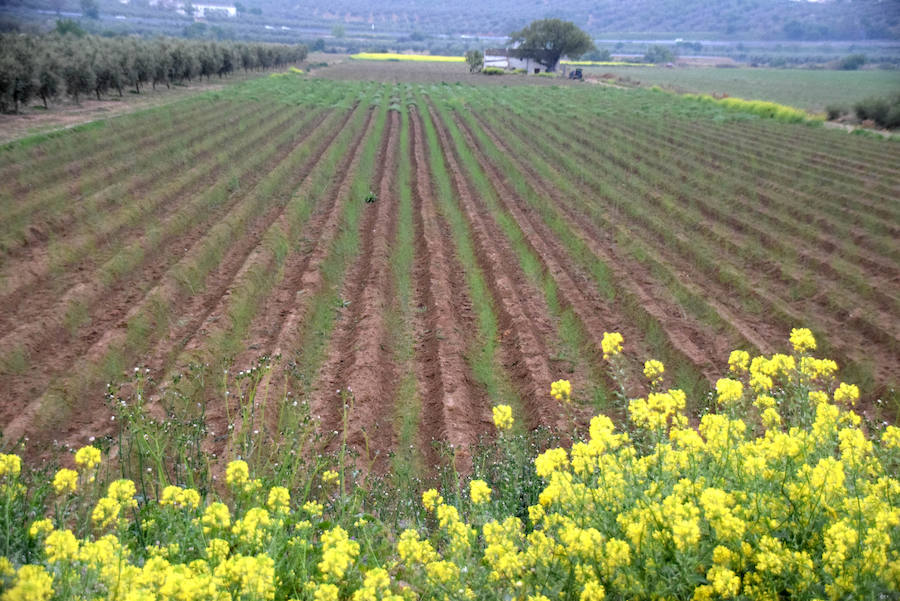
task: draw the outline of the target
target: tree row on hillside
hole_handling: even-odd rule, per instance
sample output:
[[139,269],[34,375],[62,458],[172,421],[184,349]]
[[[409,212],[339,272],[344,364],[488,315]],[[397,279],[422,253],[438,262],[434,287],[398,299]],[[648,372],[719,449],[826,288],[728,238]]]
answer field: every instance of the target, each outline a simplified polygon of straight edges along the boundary
[[144,86],[170,85],[203,77],[226,76],[240,69],[249,70],[278,68],[306,59],[306,46],[253,43],[202,42],[162,38],[148,40],[137,38],[107,38],[95,36],[53,33],[49,35],[34,35],[14,34],[0,35],[0,112],[15,111],[33,99],[40,98],[46,108],[50,102],[66,96],[77,103],[82,97],[94,94],[98,99],[114,90],[120,97],[127,88],[139,93]]

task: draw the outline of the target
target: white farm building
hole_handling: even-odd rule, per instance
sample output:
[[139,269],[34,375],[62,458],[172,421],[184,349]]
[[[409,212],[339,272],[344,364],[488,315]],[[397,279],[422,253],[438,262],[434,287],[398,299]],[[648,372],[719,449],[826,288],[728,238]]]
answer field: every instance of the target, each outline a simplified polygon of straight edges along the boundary
[[523,69],[530,74],[545,72],[547,70],[545,66],[532,58],[519,58],[517,49],[513,48],[489,48],[484,51],[484,67],[493,67],[511,70],[519,69]]

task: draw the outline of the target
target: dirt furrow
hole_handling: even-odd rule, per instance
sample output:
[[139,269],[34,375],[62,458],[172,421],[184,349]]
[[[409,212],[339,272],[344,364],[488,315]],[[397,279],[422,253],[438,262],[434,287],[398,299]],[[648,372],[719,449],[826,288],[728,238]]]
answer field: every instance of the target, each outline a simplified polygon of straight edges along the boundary
[[[311,300],[323,283],[319,269],[339,229],[342,203],[347,197],[352,180],[347,174],[353,173],[359,161],[366,138],[370,135],[374,122],[374,111],[369,110],[363,126],[354,137],[334,174],[331,186],[333,190],[319,206],[303,231],[312,233],[313,238],[286,258],[282,278],[275,290],[268,295],[266,304],[253,321],[246,351],[236,359],[235,364],[249,366],[260,355],[291,357],[298,343],[300,331]],[[224,318],[225,305],[221,301],[209,307],[187,332],[197,332],[179,346],[185,349],[199,349],[202,341],[199,335],[206,336],[217,321]],[[268,388],[273,384],[279,391],[289,385],[287,371],[282,363],[266,376],[260,388]],[[227,418],[228,413],[221,404],[211,407],[207,417],[213,432],[223,432],[228,425]],[[321,156],[350,121],[354,111],[349,111],[346,119],[317,155]],[[223,289],[220,297],[228,297],[227,289]],[[274,416],[276,412],[270,410],[269,415]]]
[[432,119],[435,124],[455,194],[471,230],[476,255],[494,301],[501,338],[503,363],[522,399],[532,427],[544,425],[556,428],[566,425],[559,423],[561,415],[558,405],[549,396],[550,385],[558,371],[549,366],[549,358],[555,354],[552,349],[555,338],[553,326],[547,318],[550,312],[540,292],[530,284],[519,266],[516,255],[471,183],[465,176],[465,170],[445,124],[432,106]]
[[[159,231],[164,229],[167,221],[184,218],[184,205],[175,202],[179,199],[196,197],[198,192],[222,176],[227,168],[226,164],[208,165],[202,161],[211,157],[215,149],[210,148],[196,159],[200,162],[177,180],[181,182],[166,193],[156,196],[151,188],[142,192],[141,196],[149,197],[150,214],[143,214],[137,226],[130,219],[105,232],[91,232],[67,241],[68,246],[84,250],[78,250],[81,259],[66,265],[66,272],[58,273],[46,248],[34,248],[29,263],[16,265],[13,272],[15,277],[4,279],[0,301],[0,328],[6,327],[13,322],[29,322],[33,317],[19,315],[18,311],[23,308],[30,315],[37,315],[49,311],[48,304],[68,297],[74,282],[86,281],[87,276],[95,276],[96,257],[89,251],[98,240],[108,247],[118,240],[131,240],[130,244],[140,244],[144,232],[151,227]],[[219,141],[217,148],[228,147],[235,141],[240,140],[239,149],[250,149],[256,141],[266,138],[265,134],[249,136],[242,140],[244,131],[236,131]],[[268,134],[280,131],[287,121],[283,121],[267,129]],[[163,239],[160,246],[168,243]]]
[[446,226],[442,227],[437,213],[421,117],[416,110],[410,109],[410,143],[414,182],[413,193],[415,240],[415,262],[414,267],[416,319],[416,373],[420,396],[424,403],[419,432],[424,456],[431,466],[440,463],[440,455],[433,442],[444,441],[456,448],[464,465],[467,459],[466,454],[481,434],[491,431],[490,402],[476,384],[465,359],[469,345],[467,339],[476,329],[472,307],[466,291],[464,276],[450,246],[452,238]]
[[[588,249],[608,267],[618,283],[638,300],[641,307],[661,325],[671,345],[712,382],[722,370],[714,362],[725,350],[722,345],[732,347],[729,342],[709,331],[708,325],[697,323],[671,302],[671,294],[662,287],[647,267],[631,259],[615,244],[613,232],[596,229],[586,216],[572,209],[572,199],[563,197],[557,188],[541,180],[526,167],[520,173],[541,193],[552,199],[554,206],[574,235],[584,242]],[[728,323],[754,344],[768,346],[765,341],[754,334],[752,328],[743,329],[741,323]],[[502,137],[482,121],[485,130],[499,148],[506,148],[510,156],[518,160],[518,156],[502,142]],[[547,163],[561,177],[567,177],[553,167],[551,160]],[[545,240],[553,240],[555,236],[547,236]]]
[[[827,341],[833,343],[835,358],[840,361],[871,363],[871,354],[866,358],[855,353],[853,349],[872,347],[873,343],[890,344],[884,340],[885,333],[864,328],[865,323],[853,315],[831,317],[825,299],[820,299],[819,306],[815,310],[805,312],[794,307],[792,303],[781,303],[765,318],[756,318],[746,313],[741,300],[713,274],[703,272],[695,268],[689,272],[679,271],[681,284],[694,294],[701,295],[716,312],[762,352],[771,352],[771,343],[761,346],[766,341],[783,340],[787,329],[801,325],[810,325],[830,333],[841,332],[839,336],[829,336]],[[685,266],[684,258],[675,255],[676,251],[656,242],[658,235],[648,224],[622,214],[622,210],[610,204],[608,210],[601,219],[632,234],[636,231],[644,231],[643,237],[651,246],[662,264],[672,266]],[[893,351],[886,349],[876,354],[879,360],[875,368],[880,382],[890,382],[896,371]],[[771,298],[758,291],[760,283],[756,281],[755,274],[747,274],[749,289],[755,300],[765,306],[772,306]],[[597,228],[597,216],[585,215],[584,222],[592,228]],[[690,248],[691,242],[685,235],[677,235],[678,245]],[[845,326],[848,322],[863,330],[863,334]],[[809,315],[815,315],[815,323],[809,323]]]
[[[15,416],[5,429],[5,435],[15,437],[22,433],[40,409],[41,399],[50,391],[66,397],[70,372],[81,373],[85,366],[97,365],[110,349],[125,343],[127,334],[127,324],[140,315],[154,316],[154,307],[180,307],[182,301],[191,296],[179,282],[177,275],[179,265],[186,265],[204,250],[203,244],[208,235],[215,234],[220,237],[227,232],[246,232],[250,233],[234,240],[219,261],[214,275],[230,282],[246,256],[259,244],[260,238],[284,208],[284,202],[274,202],[261,216],[254,216],[254,204],[237,202],[231,211],[211,230],[192,233],[185,251],[180,260],[168,269],[150,270],[153,274],[143,294],[129,287],[124,288],[95,312],[96,321],[89,334],[76,340],[73,344],[47,348],[40,356],[50,373],[35,374],[33,378],[0,379],[0,398],[32,399],[23,411],[4,413],[4,417]],[[296,147],[293,139],[279,150],[268,164],[256,172],[247,186],[245,197],[250,198],[258,185],[262,184],[266,174],[285,161]],[[96,424],[96,418],[87,413],[83,413],[91,422],[74,421],[66,425],[69,432],[83,426]],[[94,412],[104,414],[97,392]],[[215,289],[214,282],[207,276],[204,290]],[[169,325],[157,323],[155,327],[167,329]],[[14,385],[21,390],[17,392],[6,389]],[[304,176],[302,170],[293,180],[297,181]],[[62,378],[56,385],[51,381],[54,377]],[[308,165],[310,170],[315,159],[314,154]]]
[[312,404],[322,419],[322,428],[326,431],[340,430],[342,426],[341,395],[336,390],[347,390],[353,399],[348,416],[346,438],[351,447],[374,455],[365,459],[380,471],[386,469],[388,453],[396,447],[393,406],[398,380],[398,368],[391,356],[385,320],[392,295],[390,272],[390,250],[396,234],[398,200],[394,188],[400,120],[397,111],[390,111],[388,124],[376,162],[377,201],[367,207],[360,224],[360,251],[355,262],[348,271],[341,297],[349,303],[341,315],[338,329],[332,334],[332,345],[318,377],[317,392]]
[[[51,157],[53,161],[58,161],[54,147],[50,147],[43,157],[32,156],[6,166],[0,170],[0,178],[10,183],[9,191],[11,199],[26,194],[36,185],[46,182],[58,182],[62,186],[67,186],[69,178],[78,178],[83,171],[103,164],[104,171],[113,166],[108,160],[129,159],[131,151],[138,146],[142,149],[155,147],[169,135],[168,127],[178,127],[188,123],[200,125],[195,113],[204,111],[205,107],[198,105],[189,112],[179,115],[178,119],[164,128],[160,128],[153,117],[154,111],[149,111],[145,117],[149,117],[155,121],[130,128],[129,131],[105,131],[106,137],[111,134],[119,136],[114,143],[98,147],[96,153],[88,155],[83,154],[83,144],[73,144],[67,147],[68,153],[72,155],[72,149],[77,149],[78,154],[49,170],[42,160]],[[39,179],[35,182],[22,182],[20,176],[25,170],[25,165],[28,165],[27,174],[32,178],[38,169]],[[54,141],[60,146],[64,144],[58,139]],[[67,136],[71,137],[76,132],[68,132]]]
[[[129,302],[134,303],[140,287],[148,287],[164,272],[166,267],[180,258],[180,252],[164,252],[170,249],[187,248],[186,242],[195,239],[204,230],[205,218],[199,224],[173,237],[162,236],[151,246],[145,233],[135,232],[132,248],[146,248],[142,256],[141,269],[123,275],[121,280],[113,283],[112,288],[105,286],[91,265],[83,265],[57,278],[47,279],[20,302],[16,303],[22,309],[15,313],[13,307],[4,307],[4,311],[9,317],[9,324],[22,324],[0,338],[1,348],[25,347],[39,350],[46,341],[66,339],[65,321],[68,308],[79,305],[89,316],[99,301],[109,301],[109,295],[127,292],[131,297]],[[221,170],[217,168],[208,173],[200,169],[178,189],[172,200],[183,197],[190,198],[215,181]],[[173,206],[173,211],[153,227],[156,231],[165,232],[167,223],[190,218],[182,204]],[[250,149],[256,143],[269,137],[265,134],[251,137],[241,148]],[[240,201],[240,195],[235,195],[219,208],[222,213]],[[266,130],[267,134],[274,134],[290,121],[290,117]],[[275,156],[275,164],[289,151],[293,142],[289,142]],[[141,280],[138,286],[131,285],[133,278],[151,273],[151,281]],[[252,186],[254,180],[262,176],[262,170],[245,179],[245,185]],[[303,128],[299,135],[309,135],[309,128]],[[203,208],[198,206],[194,208],[195,214]],[[320,121],[313,125],[321,125]]]
[[[780,313],[781,331],[800,322],[816,327],[816,323],[809,323],[809,316],[814,315],[814,321],[822,325],[828,324],[825,329],[831,332],[843,332],[834,340],[840,354],[837,358],[842,359],[855,348],[878,344],[886,347],[879,357],[883,359],[892,357],[898,340],[892,326],[893,320],[884,313],[863,304],[851,310],[835,305],[838,301],[827,296],[830,284],[822,284],[823,293],[806,300],[792,301],[786,288],[792,283],[762,270],[745,269],[732,259],[732,269],[737,270],[751,284],[747,289],[757,302],[765,306],[775,305],[777,309],[770,314],[774,317]],[[637,220],[647,232],[646,241],[653,243],[664,263],[671,265],[684,264],[684,254],[692,251],[694,244],[685,233],[675,233],[678,250],[656,243],[659,225],[643,215],[626,216],[621,209],[612,206],[606,218],[616,215],[634,226]],[[742,305],[734,306],[733,294],[727,285],[714,275],[695,271],[684,285],[699,294],[704,290],[717,290],[717,293],[706,296],[710,305],[724,318],[732,320],[743,310]],[[878,367],[880,374],[890,382],[891,362],[890,358]],[[730,241],[720,239],[720,245],[733,246]],[[756,329],[763,327],[760,320],[754,320]],[[847,344],[849,338],[858,338],[855,344]],[[850,357],[855,362],[861,361],[862,356]],[[778,303],[773,303],[772,297],[783,299]],[[842,326],[851,325],[852,333]],[[776,340],[783,338],[783,331],[781,336],[770,338]],[[770,331],[774,325],[767,321]],[[752,330],[741,330],[749,334]]]
[[[503,171],[484,154],[484,149],[461,118],[458,123],[467,133],[472,149],[478,149],[480,163],[487,169],[501,205],[515,220],[529,247],[557,286],[557,294],[562,307],[571,309],[581,323],[590,345],[590,353],[593,361],[603,372],[601,343],[603,332],[620,332],[638,357],[650,356],[649,348],[643,343],[641,331],[611,302],[603,298],[587,274],[572,261],[548,225],[532,211],[526,209],[527,201],[519,196],[509,178],[515,175]],[[484,123],[479,120],[483,131],[497,148],[504,152],[517,169],[516,177],[522,176],[533,190],[548,198],[554,198],[558,193],[542,181],[532,176],[530,171],[518,158]],[[628,389],[638,390],[644,383],[636,379]],[[615,384],[608,380],[607,384],[611,387]]]
[[[33,245],[46,241],[50,235],[65,231],[71,220],[71,215],[79,213],[72,210],[72,202],[82,202],[85,196],[98,196],[117,188],[122,173],[131,170],[142,171],[134,168],[147,156],[157,154],[171,143],[171,130],[166,129],[166,134],[142,143],[140,152],[116,154],[94,167],[88,180],[82,178],[86,162],[78,159],[47,187],[39,187],[36,198],[31,198],[28,190],[15,198],[20,199],[24,196],[26,200],[18,202],[12,211],[4,215],[4,231],[17,225],[27,232],[22,237],[23,246],[9,248],[9,254],[15,255]],[[213,113],[192,123],[189,141],[184,146],[189,149],[206,135],[202,130],[221,116]],[[57,211],[44,217],[43,221],[35,223],[35,217],[47,212],[48,205]],[[195,135],[193,129],[201,130]]]

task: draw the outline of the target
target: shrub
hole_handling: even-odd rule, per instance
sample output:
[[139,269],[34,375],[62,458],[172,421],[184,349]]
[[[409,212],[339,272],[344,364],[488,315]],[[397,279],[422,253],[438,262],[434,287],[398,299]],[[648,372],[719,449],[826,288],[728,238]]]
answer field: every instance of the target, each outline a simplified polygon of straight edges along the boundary
[[900,94],[895,95],[887,98],[877,97],[871,97],[858,102],[854,105],[854,109],[858,118],[863,121],[870,120],[882,127],[890,129],[900,127]]
[[837,64],[838,69],[843,70],[857,70],[867,62],[866,56],[862,54],[851,54],[839,60]]
[[830,104],[825,107],[826,114],[829,121],[838,119],[842,116],[847,113],[847,109],[842,105]]
[[503,75],[507,72],[504,69],[496,67],[485,67],[481,72],[486,75]]

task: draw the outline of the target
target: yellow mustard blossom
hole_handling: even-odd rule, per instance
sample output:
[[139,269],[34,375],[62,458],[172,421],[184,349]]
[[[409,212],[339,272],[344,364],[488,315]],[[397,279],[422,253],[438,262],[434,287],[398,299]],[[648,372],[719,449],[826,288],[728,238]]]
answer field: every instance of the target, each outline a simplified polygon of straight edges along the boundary
[[21,459],[17,455],[11,454],[4,454],[0,453],[0,478],[15,478],[21,473]]
[[655,383],[662,380],[665,370],[663,362],[653,359],[645,361],[643,372],[645,377],[653,383]]
[[433,562],[439,558],[430,542],[426,540],[420,540],[418,533],[415,530],[407,529],[401,535],[397,545],[397,550],[401,560],[409,564],[425,564]]
[[76,491],[78,475],[76,471],[66,468],[62,468],[55,474],[52,485],[57,494],[72,493]]
[[[235,592],[235,599],[252,599],[266,601],[272,601],[275,596],[275,571],[274,560],[266,554],[261,554],[254,556],[248,556],[236,555],[219,564],[215,569],[214,573],[217,580]],[[177,599],[184,598],[188,599],[195,598],[182,593],[171,596]]]
[[47,536],[44,545],[47,558],[50,563],[65,561],[71,561],[77,558],[79,550],[79,542],[70,530],[55,530]]
[[53,584],[53,578],[43,566],[33,565],[24,565],[17,572],[14,586],[2,594],[1,601],[48,601],[54,593]]
[[323,483],[327,484],[331,484],[336,483],[339,479],[339,472],[332,470],[325,470],[322,475],[322,479]]
[[29,528],[29,535],[33,538],[37,538],[52,532],[54,528],[52,521],[49,519],[45,518],[33,522]]
[[160,500],[160,505],[193,510],[198,509],[200,502],[200,496],[198,491],[190,488],[182,488],[178,486],[171,485],[164,488]]
[[329,583],[322,583],[315,586],[315,591],[313,597],[315,601],[339,601],[339,589],[336,585]]
[[227,529],[231,526],[231,517],[229,508],[224,503],[218,502],[214,502],[205,509],[201,520],[203,527],[203,531],[207,534]]
[[98,502],[92,512],[92,519],[98,527],[102,529],[107,527],[118,519],[122,507],[119,502],[112,498],[106,497],[102,497]]
[[90,445],[80,448],[75,454],[75,462],[77,466],[84,470],[91,470],[98,466],[101,460],[101,451],[95,447]]
[[545,479],[549,478],[552,473],[558,470],[562,470],[568,467],[569,463],[568,457],[564,448],[554,448],[546,451],[535,458],[534,462],[537,475]]
[[246,512],[243,518],[236,520],[232,528],[232,533],[243,543],[250,546],[258,546],[267,542],[270,536],[269,529],[272,523],[270,515],[266,509],[259,507],[253,507]]
[[339,526],[335,527],[323,533],[321,538],[322,548],[322,555],[318,567],[324,579],[338,582],[342,580],[347,570],[355,560],[359,553],[360,548],[358,543],[350,539],[346,531]]
[[491,489],[484,480],[476,479],[470,482],[470,495],[471,499],[474,504],[480,504],[488,502],[491,496]]
[[206,546],[206,555],[208,560],[216,564],[226,559],[230,552],[230,544],[226,540],[219,538],[212,538]]
[[390,578],[388,572],[382,568],[374,568],[367,571],[365,574],[362,587],[353,594],[352,601],[378,601],[389,596],[390,584]]
[[235,460],[228,463],[226,470],[226,480],[227,484],[235,488],[245,488],[250,482],[249,467],[245,460]]
[[612,357],[621,353],[624,340],[623,336],[617,332],[610,333],[605,331],[601,340],[601,346],[604,360],[608,360]]
[[884,447],[891,450],[900,449],[900,428],[888,425],[882,434],[881,440]]
[[444,501],[436,489],[430,489],[423,492],[422,497],[423,506],[429,511],[434,511],[438,506],[442,505]]
[[792,328],[790,335],[790,341],[795,351],[799,353],[804,353],[810,351],[816,350],[817,346],[815,338],[811,331],[807,328]]
[[571,401],[571,397],[572,387],[570,381],[561,379],[551,383],[551,396],[558,401],[567,403]]
[[267,506],[271,512],[276,514],[287,513],[290,507],[290,493],[288,489],[280,486],[277,486],[270,489],[267,501]]
[[741,584],[741,578],[731,570],[723,566],[715,565],[708,570],[706,577],[715,592],[723,598],[733,597],[739,595]]
[[583,589],[579,597],[579,601],[602,601],[605,597],[605,589],[600,583],[595,580],[588,580],[585,584]]
[[739,401],[743,398],[743,385],[740,381],[727,378],[723,378],[716,381],[717,400],[719,404],[726,406],[733,404]]
[[512,428],[514,422],[511,407],[507,405],[497,405],[492,408],[493,420],[496,428],[501,431],[508,430]]
[[833,395],[835,403],[842,403],[853,406],[859,398],[860,394],[859,389],[856,385],[848,384],[841,382]]
[[457,581],[459,577],[460,571],[458,566],[450,561],[443,560],[441,561],[436,561],[426,564],[426,572],[430,581],[439,585],[445,585]]
[[670,419],[674,425],[687,426],[687,418],[681,413],[686,405],[686,396],[684,392],[678,389],[671,389],[665,392],[651,392],[646,399],[633,399],[629,404],[629,414],[635,425],[653,430],[662,429],[669,425]]
[[136,507],[137,503],[134,498],[137,493],[136,487],[133,481],[126,479],[122,479],[111,482],[108,489],[107,497],[115,501],[123,507]]
[[779,427],[782,421],[780,415],[776,409],[771,407],[765,409],[761,415],[761,420],[765,429],[771,429]]
[[303,506],[303,510],[312,517],[320,517],[323,515],[324,507],[322,504],[315,501],[307,501]]
[[750,356],[748,352],[743,350],[735,350],[731,352],[728,360],[729,370],[734,373],[739,374],[747,373],[750,360]]

